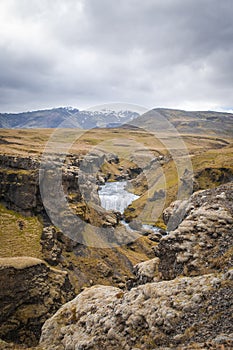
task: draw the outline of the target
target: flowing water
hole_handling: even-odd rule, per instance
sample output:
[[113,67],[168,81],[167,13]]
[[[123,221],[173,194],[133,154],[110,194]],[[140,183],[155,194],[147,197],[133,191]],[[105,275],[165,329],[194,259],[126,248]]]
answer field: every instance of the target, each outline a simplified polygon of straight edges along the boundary
[[[125,189],[127,184],[127,181],[123,181],[121,182],[108,182],[104,184],[106,185],[101,186],[98,192],[101,204],[101,206],[107,210],[114,210],[119,212],[123,215],[124,210],[135,200],[140,197],[129,192]],[[143,224],[142,227],[143,229],[150,230],[154,232],[158,232],[159,228],[149,225]],[[132,230],[129,225],[124,220],[120,221],[126,226],[128,230]]]
[[125,190],[126,184],[127,186],[127,181],[123,181],[121,182],[108,182],[103,186],[102,186],[98,192],[100,198],[101,204],[101,206],[107,210],[112,210],[119,211],[122,215],[124,211],[135,199],[139,198],[140,197]]

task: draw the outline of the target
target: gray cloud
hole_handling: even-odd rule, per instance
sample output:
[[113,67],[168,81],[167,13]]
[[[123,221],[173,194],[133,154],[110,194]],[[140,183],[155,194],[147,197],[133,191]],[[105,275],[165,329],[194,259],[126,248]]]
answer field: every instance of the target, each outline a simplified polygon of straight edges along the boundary
[[0,111],[18,111],[64,105],[83,107],[115,101],[145,105],[149,108],[159,106],[193,109],[214,109],[232,107],[233,77],[233,26],[232,21],[233,5],[231,0],[119,0],[115,2],[107,0],[53,0],[0,0]]

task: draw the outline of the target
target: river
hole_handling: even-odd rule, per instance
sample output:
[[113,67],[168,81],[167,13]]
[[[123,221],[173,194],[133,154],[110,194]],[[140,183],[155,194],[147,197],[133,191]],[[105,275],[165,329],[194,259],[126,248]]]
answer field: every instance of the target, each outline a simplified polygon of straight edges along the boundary
[[124,211],[134,200],[139,198],[140,197],[136,195],[127,191],[125,188],[127,184],[127,181],[124,181],[120,182],[107,182],[105,185],[101,186],[100,190],[98,192],[101,203],[101,206],[107,210],[114,210],[120,212],[122,215]]
[[[123,214],[125,209],[135,200],[139,198],[139,196],[129,192],[125,189],[127,185],[127,181],[122,181],[120,182],[106,182],[105,185],[101,186],[98,192],[101,204],[101,206],[107,210],[112,210],[117,211]],[[142,224],[142,229],[149,230],[156,232],[158,232],[159,228],[151,225]],[[129,230],[132,230],[129,225],[123,220],[120,222],[125,225]]]

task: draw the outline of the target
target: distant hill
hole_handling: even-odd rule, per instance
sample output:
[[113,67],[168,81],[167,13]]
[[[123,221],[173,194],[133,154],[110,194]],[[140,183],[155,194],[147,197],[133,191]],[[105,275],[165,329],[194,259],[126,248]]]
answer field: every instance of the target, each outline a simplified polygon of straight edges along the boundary
[[139,116],[139,113],[126,110],[127,111],[116,111],[104,109],[100,111],[81,111],[75,108],[61,107],[47,110],[42,110],[12,114],[8,113],[0,113],[0,128],[58,128],[56,127],[71,128],[78,127],[83,129],[87,129],[99,127],[117,127],[125,123],[131,122],[135,118]]
[[192,112],[181,110],[158,108],[151,110],[140,116],[135,119],[131,122],[132,126],[137,127],[144,128],[151,131],[157,131],[172,132],[172,128],[175,127],[178,132],[184,134],[202,134],[228,136],[233,137],[233,114],[229,113],[218,112],[210,111],[192,111]]
[[42,110],[12,114],[8,113],[0,113],[0,128],[60,128],[80,128],[84,129],[99,128],[110,128],[121,127],[133,129],[138,128],[143,128],[149,131],[158,131],[171,132],[174,126],[178,132],[182,134],[194,134],[228,136],[233,137],[233,114],[210,111],[189,111],[160,108],[153,109],[141,115],[139,113],[128,110],[115,111],[108,109],[102,109],[98,111],[93,110],[81,111],[75,108],[67,107],[62,107],[45,110]]

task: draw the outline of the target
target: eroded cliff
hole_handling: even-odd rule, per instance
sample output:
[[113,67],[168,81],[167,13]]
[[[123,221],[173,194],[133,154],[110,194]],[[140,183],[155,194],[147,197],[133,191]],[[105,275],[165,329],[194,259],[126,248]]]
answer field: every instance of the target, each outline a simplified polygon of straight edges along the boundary
[[69,279],[67,272],[51,268],[43,261],[35,258],[25,257],[19,257],[15,258],[0,258],[0,274],[1,286],[0,293],[1,315],[0,319],[1,323],[0,332],[0,338],[8,341],[12,341],[25,344],[29,346],[36,345],[40,336],[41,327],[49,315],[53,315],[58,308],[66,302],[70,300],[75,296],[74,291]]

